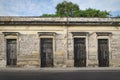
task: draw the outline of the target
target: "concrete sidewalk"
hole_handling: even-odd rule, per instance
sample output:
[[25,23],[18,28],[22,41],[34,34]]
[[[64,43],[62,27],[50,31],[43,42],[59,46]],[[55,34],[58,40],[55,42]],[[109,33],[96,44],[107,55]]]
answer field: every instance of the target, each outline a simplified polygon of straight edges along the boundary
[[9,72],[14,71],[12,72],[17,71],[33,71],[37,72],[35,71],[48,72],[57,72],[55,71],[65,72],[78,71],[120,71],[120,67],[108,67],[110,68],[106,67],[102,67],[98,68],[100,67],[90,68],[16,68],[12,67],[14,68],[8,67],[6,68],[0,68],[0,72],[3,71],[11,71]]

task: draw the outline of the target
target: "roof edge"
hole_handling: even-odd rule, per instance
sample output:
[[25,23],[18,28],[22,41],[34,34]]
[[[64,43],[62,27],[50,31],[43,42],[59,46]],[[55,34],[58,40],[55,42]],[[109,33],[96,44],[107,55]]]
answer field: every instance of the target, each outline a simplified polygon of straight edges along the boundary
[[42,25],[40,24],[45,25],[87,25],[85,24],[90,25],[120,25],[120,18],[85,18],[79,17],[81,18],[77,17],[76,18],[68,17],[45,17],[31,16],[0,16],[0,25],[19,25],[17,24],[22,25],[29,25],[27,24],[32,25]]

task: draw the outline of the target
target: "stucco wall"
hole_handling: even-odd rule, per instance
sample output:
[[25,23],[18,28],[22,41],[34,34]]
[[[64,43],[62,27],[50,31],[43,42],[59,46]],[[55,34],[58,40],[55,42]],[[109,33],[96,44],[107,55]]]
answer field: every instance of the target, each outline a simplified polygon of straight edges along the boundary
[[4,35],[2,34],[0,34],[0,67],[5,67],[6,65],[6,60],[5,47],[6,46],[4,42],[5,42],[4,39]]
[[56,31],[56,35],[55,38],[56,36],[55,41],[55,48],[54,46],[55,50],[54,61],[54,66],[57,67],[66,67],[66,41],[65,34],[66,33],[62,32],[57,33]]
[[40,50],[39,52],[40,44],[40,38],[37,33],[38,32],[55,32],[56,34],[54,37],[53,42],[55,43],[53,44],[54,50],[54,67],[74,67],[74,45],[73,40],[74,38],[71,32],[86,32],[90,33],[86,36],[87,62],[87,67],[98,67],[98,61],[97,44],[97,40],[98,38],[96,32],[110,32],[112,33],[111,37],[108,36],[110,43],[110,64],[111,67],[119,67],[120,65],[120,34],[119,29],[120,31],[120,26],[68,26],[30,26],[0,26],[0,66],[6,66],[6,56],[5,45],[4,34],[3,36],[2,32],[19,32],[19,34],[17,39],[17,43],[18,49],[17,47],[18,54],[17,58],[18,58],[17,62],[17,66],[19,67],[23,67],[34,66],[39,67],[40,65]]
[[118,30],[117,32],[113,32],[113,34],[111,40],[111,66],[116,67],[120,67],[120,32]]
[[39,66],[40,63],[39,62],[40,59],[38,58],[40,57],[39,52],[39,39],[37,35],[38,34],[20,34],[18,40],[18,60],[17,65],[20,66],[28,66],[26,65],[30,66],[34,66],[32,65]]

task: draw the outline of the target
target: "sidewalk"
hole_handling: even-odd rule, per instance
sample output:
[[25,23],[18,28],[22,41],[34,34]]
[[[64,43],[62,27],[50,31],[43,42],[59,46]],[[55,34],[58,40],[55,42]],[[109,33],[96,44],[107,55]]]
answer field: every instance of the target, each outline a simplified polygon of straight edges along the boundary
[[34,71],[37,72],[35,71],[48,72],[55,72],[59,71],[62,72],[66,72],[79,71],[120,71],[120,67],[108,67],[110,68],[106,67],[102,67],[88,68],[16,68],[12,67],[14,68],[9,67],[3,68],[0,67],[0,72],[3,71],[11,71],[9,72],[13,71],[11,72],[18,71],[28,71],[26,72],[30,71]]

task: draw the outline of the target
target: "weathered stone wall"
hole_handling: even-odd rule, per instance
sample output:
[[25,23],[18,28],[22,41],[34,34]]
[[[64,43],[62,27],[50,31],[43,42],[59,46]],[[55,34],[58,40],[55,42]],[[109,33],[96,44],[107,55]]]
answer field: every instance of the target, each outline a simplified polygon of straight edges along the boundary
[[38,34],[20,34],[18,40],[18,59],[17,66],[39,66],[40,65],[39,60],[40,60],[39,57],[40,57],[39,50],[39,39],[37,35]]
[[[98,37],[96,33],[97,31],[102,32],[111,32],[112,34],[112,36],[106,36],[109,38],[110,42],[110,67],[120,67],[120,31],[119,33],[120,28],[115,28],[111,26],[107,27],[95,26],[87,26],[89,27],[83,26],[75,26],[69,27],[65,26],[59,27],[61,26],[47,26],[43,27],[39,26],[35,27],[31,26],[27,27],[28,26],[22,26],[20,31],[19,32],[19,27],[12,26],[11,25],[10,30],[21,33],[18,35],[17,42],[17,49],[18,53],[17,60],[17,66],[20,67],[28,67],[32,66],[40,67],[41,62],[40,59],[40,50],[39,52],[40,44],[40,36],[39,38],[37,32],[55,32],[56,34],[53,39],[54,39],[53,43],[54,52],[53,57],[54,55],[54,67],[74,67],[74,37],[73,37],[71,32],[86,32],[90,33],[86,36],[86,47],[87,51],[86,55],[87,59],[87,67],[98,67],[98,60],[97,43]],[[6,53],[5,48],[6,46],[3,34],[0,34],[0,66],[6,67]],[[3,32],[7,31],[9,29],[9,27],[4,27],[3,30],[4,30]],[[12,32],[10,31],[8,31],[8,32]],[[33,29],[35,30],[32,30]],[[37,30],[38,29],[40,30]]]
[[[98,65],[98,61],[97,56],[98,58],[97,47],[97,37],[95,32],[90,32],[88,31],[89,34],[85,36],[79,36],[79,38],[83,37],[86,38],[86,66],[89,67],[97,67]],[[74,37],[71,33],[70,31],[68,34],[68,52],[67,59],[68,57],[67,62],[67,66],[70,67],[74,67]]]
[[[56,35],[54,39],[54,67],[74,67],[74,46],[73,39],[74,39],[70,31],[68,34],[66,34],[65,31],[57,32],[56,32]],[[19,45],[18,62],[18,66],[40,66],[40,59],[39,54],[40,56],[39,50],[40,46],[39,45],[39,39],[41,38],[38,38],[37,34],[21,34],[19,37]],[[87,55],[87,67],[98,67],[98,60],[97,43],[97,34],[94,32],[90,31],[88,36],[86,36],[87,41],[86,43],[88,48],[86,48],[88,52],[86,53]],[[120,56],[119,51],[120,53],[120,46],[119,48],[120,42],[120,37],[119,33],[115,33],[113,32],[111,37],[110,38],[110,66],[116,67],[120,66]]]
[[68,32],[68,36],[67,47],[68,51],[66,52],[68,53],[67,56],[67,67],[74,67],[74,41],[73,43],[74,39],[73,36],[71,32]]
[[98,65],[98,61],[97,56],[98,58],[97,47],[97,37],[95,32],[89,32],[88,39],[88,52],[87,57],[88,55],[87,63],[88,65],[86,66],[91,67],[97,67]]
[[111,59],[110,62],[110,66],[115,67],[120,67],[120,33],[118,31],[117,33],[113,33],[112,37],[111,38],[111,46],[110,44],[111,48],[110,46],[111,52],[111,53],[110,56],[111,54],[110,59]]
[[5,43],[4,39],[4,35],[2,34],[0,34],[0,67],[5,67],[6,65],[6,59],[5,48],[5,44],[4,41]]
[[55,37],[55,49],[54,62],[54,66],[57,67],[66,67],[66,34],[63,33],[65,32],[60,32],[62,33],[57,33]]

